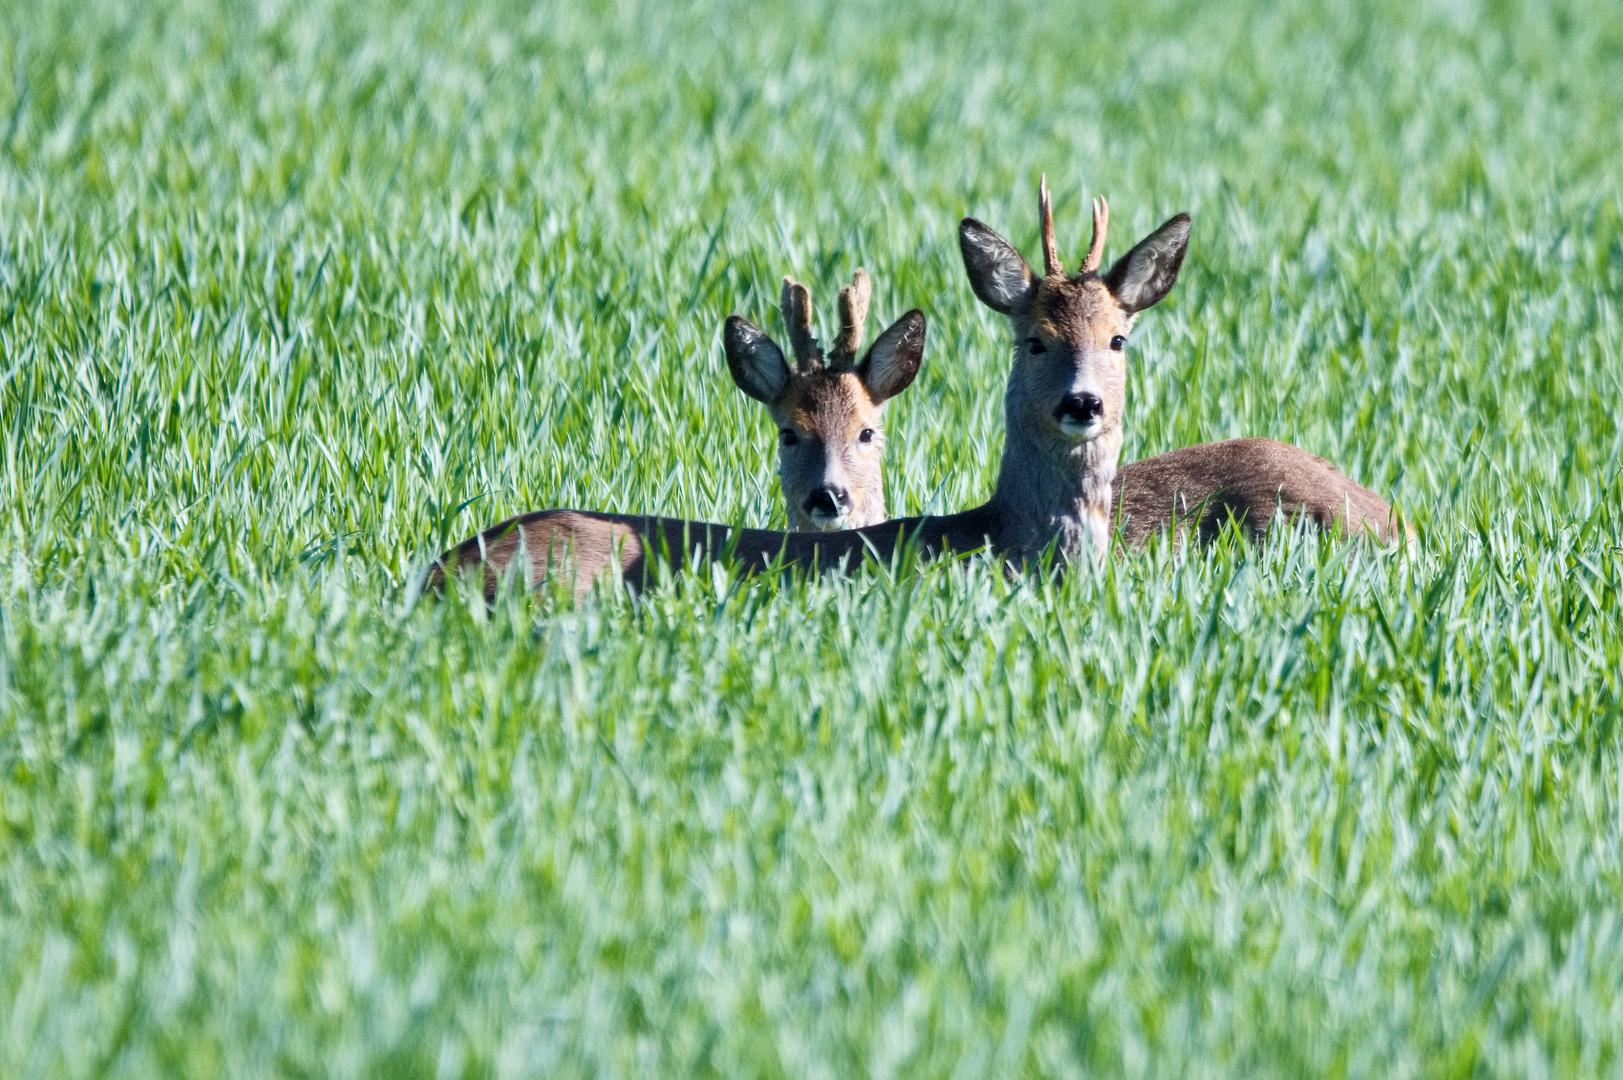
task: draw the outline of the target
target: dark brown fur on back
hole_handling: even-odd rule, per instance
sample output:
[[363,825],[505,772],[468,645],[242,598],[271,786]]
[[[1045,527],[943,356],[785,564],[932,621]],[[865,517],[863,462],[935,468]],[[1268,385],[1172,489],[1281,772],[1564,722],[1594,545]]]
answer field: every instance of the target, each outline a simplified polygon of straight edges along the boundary
[[1119,468],[1114,485],[1121,542],[1128,547],[1140,547],[1155,533],[1171,525],[1179,538],[1192,534],[1203,543],[1214,538],[1227,520],[1234,519],[1252,539],[1260,541],[1276,521],[1305,521],[1346,536],[1370,533],[1383,542],[1393,538],[1397,524],[1388,502],[1346,476],[1331,463],[1291,445],[1258,437],[1195,445]]

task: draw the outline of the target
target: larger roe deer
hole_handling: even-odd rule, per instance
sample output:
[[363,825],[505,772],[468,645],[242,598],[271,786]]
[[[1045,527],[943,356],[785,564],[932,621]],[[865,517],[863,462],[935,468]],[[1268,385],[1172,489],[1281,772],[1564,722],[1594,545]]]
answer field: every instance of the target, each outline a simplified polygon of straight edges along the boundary
[[[725,341],[730,372],[740,389],[766,404],[779,430],[780,477],[792,530],[833,531],[874,526],[886,520],[882,467],[884,402],[905,390],[917,373],[917,366],[893,370],[890,378],[875,380],[867,362],[854,368],[850,361],[861,346],[871,284],[861,268],[840,295],[840,335],[833,362],[826,363],[811,330],[811,303],[805,287],[786,277],[781,310],[798,363],[792,366],[754,341],[763,334],[740,316],[730,316]],[[1151,536],[1170,527],[1177,537],[1211,541],[1231,519],[1259,543],[1275,523],[1303,521],[1350,536],[1368,532],[1386,541],[1395,522],[1389,504],[1326,461],[1292,445],[1259,437],[1200,444],[1121,466],[1116,475],[1111,523],[1124,547],[1142,547]],[[1108,210],[1102,198],[1097,205],[1101,236],[1108,227]],[[876,347],[903,325],[900,321],[883,335]]]

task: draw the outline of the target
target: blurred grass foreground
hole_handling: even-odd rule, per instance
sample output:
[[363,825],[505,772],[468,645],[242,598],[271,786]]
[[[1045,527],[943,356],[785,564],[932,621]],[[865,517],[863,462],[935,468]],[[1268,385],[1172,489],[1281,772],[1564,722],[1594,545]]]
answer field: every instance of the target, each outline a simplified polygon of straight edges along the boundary
[[[0,1071],[2,1077],[1494,1077],[1623,1076],[1623,193],[1623,10],[1614,1],[1305,3],[703,5],[43,0],[0,6]],[[1423,534],[1413,559],[1298,534],[1184,554],[1164,548],[1052,581],[1010,579],[980,560],[811,581],[689,574],[648,595],[416,603],[412,583],[438,549],[511,512],[561,505],[781,526],[770,424],[725,375],[718,325],[733,310],[770,327],[781,275],[809,281],[824,313],[856,265],[874,274],[876,321],[920,305],[931,319],[924,373],[888,413],[893,512],[951,511],[985,497],[998,466],[1008,331],[971,297],[954,243],[957,218],[971,212],[1034,252],[1036,174],[1047,171],[1067,255],[1086,243],[1086,199],[1111,198],[1117,248],[1181,208],[1196,222],[1182,281],[1131,344],[1126,459],[1220,437],[1266,434],[1323,454],[1402,507]]]

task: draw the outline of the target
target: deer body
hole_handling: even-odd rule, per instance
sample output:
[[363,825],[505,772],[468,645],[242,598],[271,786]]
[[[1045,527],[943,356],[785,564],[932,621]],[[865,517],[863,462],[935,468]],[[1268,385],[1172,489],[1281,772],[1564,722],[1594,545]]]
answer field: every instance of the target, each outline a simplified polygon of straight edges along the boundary
[[1260,542],[1276,519],[1308,521],[1323,529],[1353,536],[1367,529],[1383,541],[1393,535],[1393,518],[1386,502],[1323,460],[1293,446],[1265,439],[1233,439],[1185,448],[1127,465],[1115,473],[1119,493],[1107,518],[1097,502],[1074,500],[1055,476],[1037,483],[1002,481],[991,502],[951,515],[910,517],[837,532],[741,529],[674,518],[561,510],[543,511],[511,518],[460,544],[435,563],[428,586],[439,589],[446,567],[481,564],[485,595],[494,596],[502,574],[522,551],[524,582],[532,589],[560,571],[573,576],[577,596],[606,574],[639,588],[652,570],[650,556],[666,559],[678,570],[695,557],[706,559],[728,554],[746,570],[764,570],[777,562],[822,571],[857,565],[869,553],[888,560],[902,542],[912,540],[927,558],[988,547],[1017,563],[1041,555],[1056,538],[1059,551],[1076,555],[1091,546],[1099,530],[1120,527],[1119,540],[1126,548],[1142,547],[1152,536],[1170,528],[1176,538],[1213,539],[1231,518]]

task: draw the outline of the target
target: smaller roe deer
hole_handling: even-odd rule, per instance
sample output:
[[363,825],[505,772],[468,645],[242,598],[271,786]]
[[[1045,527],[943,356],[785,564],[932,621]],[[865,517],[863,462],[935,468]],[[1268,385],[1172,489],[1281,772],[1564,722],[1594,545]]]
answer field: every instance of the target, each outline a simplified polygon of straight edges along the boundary
[[[871,282],[862,269],[840,294],[841,328],[835,361],[825,365],[810,329],[810,297],[804,287],[786,277],[781,310],[800,366],[788,369],[775,345],[763,350],[757,342],[766,336],[737,315],[730,317],[725,339],[729,369],[740,390],[767,403],[780,432],[780,475],[793,530],[820,531],[868,527],[886,520],[882,465],[885,440],[880,423],[883,403],[905,390],[919,370],[915,364],[878,385],[852,374],[850,361],[861,344]],[[1139,547],[1163,529],[1209,542],[1231,518],[1254,542],[1263,539],[1275,522],[1305,521],[1348,536],[1368,532],[1387,541],[1394,522],[1390,505],[1322,459],[1292,445],[1258,437],[1199,444],[1122,466],[1116,471],[1113,522],[1125,547]],[[1102,197],[1096,204],[1096,248],[1102,248],[1108,225],[1108,208]],[[875,343],[874,352],[918,312],[910,312]],[[1097,266],[1099,252],[1091,252],[1084,271]],[[764,357],[761,371],[750,366],[755,355]]]
[[884,444],[882,417],[885,401],[907,389],[920,367],[925,327],[923,315],[915,308],[890,325],[858,363],[871,292],[868,275],[859,267],[852,282],[839,293],[840,329],[832,354],[826,357],[812,330],[812,306],[807,288],[789,277],[784,279],[781,308],[796,362],[792,367],[769,337],[740,315],[727,318],[723,337],[729,368],[738,388],[766,405],[779,429],[779,472],[792,530],[825,532],[877,524],[887,519],[881,467]]

